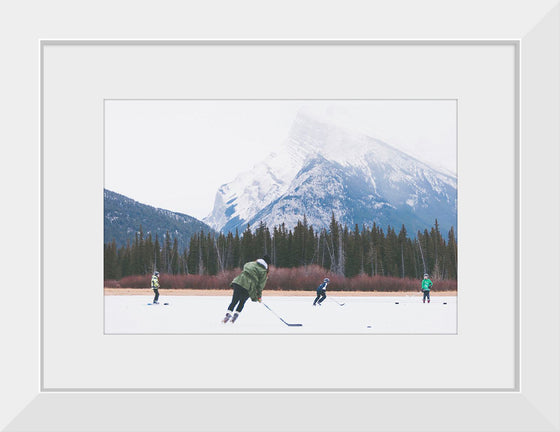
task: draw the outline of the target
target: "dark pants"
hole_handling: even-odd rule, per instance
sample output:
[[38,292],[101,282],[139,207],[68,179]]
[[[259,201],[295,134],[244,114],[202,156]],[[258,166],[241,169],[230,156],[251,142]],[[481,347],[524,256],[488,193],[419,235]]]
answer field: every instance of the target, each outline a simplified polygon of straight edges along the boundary
[[429,303],[430,299],[430,292],[429,290],[425,290],[424,292],[423,290],[423,301],[424,303],[427,298]]
[[232,300],[228,308],[232,313],[236,305],[237,305],[236,311],[239,313],[242,311],[245,304],[249,297],[249,292],[238,284],[231,284],[234,290]]
[[321,304],[321,303],[326,297],[326,292],[324,291],[317,291],[317,296],[314,301],[313,304],[314,305],[317,303]]
[[154,298],[153,302],[154,302],[158,301],[159,297],[159,293],[158,289],[153,289],[154,293]]

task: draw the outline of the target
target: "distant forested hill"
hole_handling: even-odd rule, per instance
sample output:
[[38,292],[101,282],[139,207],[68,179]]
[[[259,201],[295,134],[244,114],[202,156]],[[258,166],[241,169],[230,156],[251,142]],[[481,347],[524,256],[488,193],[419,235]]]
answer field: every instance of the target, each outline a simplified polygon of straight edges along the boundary
[[123,195],[104,189],[104,243],[111,243],[114,239],[118,247],[125,246],[128,240],[133,243],[136,235],[141,225],[144,239],[151,233],[154,242],[157,233],[160,245],[167,231],[173,239],[177,238],[179,249],[182,250],[187,247],[192,234],[203,232],[214,232],[208,225],[191,216],[139,203]]

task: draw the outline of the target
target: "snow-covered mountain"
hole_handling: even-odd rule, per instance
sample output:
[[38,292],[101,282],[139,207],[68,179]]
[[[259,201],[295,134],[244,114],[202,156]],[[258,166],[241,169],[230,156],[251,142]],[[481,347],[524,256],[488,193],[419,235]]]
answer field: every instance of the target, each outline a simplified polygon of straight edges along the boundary
[[240,174],[232,182],[222,185],[217,192],[213,211],[204,221],[213,228],[225,232],[245,229],[247,224],[255,225],[262,221],[270,227],[285,223],[290,230],[306,215],[308,223],[317,228],[328,227],[333,212],[338,221],[351,227],[355,224],[371,226],[374,222],[383,227],[390,225],[397,229],[404,223],[409,232],[431,227],[437,218],[442,231],[457,225],[457,177],[436,169],[375,138],[340,126],[325,119],[300,112],[294,122],[289,137],[280,151],[270,155],[250,171]]

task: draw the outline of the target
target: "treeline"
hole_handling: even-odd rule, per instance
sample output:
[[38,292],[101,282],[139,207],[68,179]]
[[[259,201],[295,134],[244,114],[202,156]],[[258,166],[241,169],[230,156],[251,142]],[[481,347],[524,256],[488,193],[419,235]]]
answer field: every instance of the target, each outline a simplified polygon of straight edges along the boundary
[[287,229],[284,224],[270,230],[263,222],[254,231],[249,225],[243,233],[213,234],[197,233],[191,237],[188,247],[180,251],[176,239],[166,233],[163,239],[144,234],[141,226],[133,239],[119,249],[114,241],[104,245],[104,280],[115,280],[126,276],[148,274],[156,269],[163,273],[175,275],[185,274],[214,275],[243,266],[245,262],[259,258],[266,253],[271,256],[273,266],[283,268],[293,268],[317,265],[336,275],[351,277],[358,275],[418,278],[428,272],[433,279],[457,280],[457,244],[453,226],[444,239],[437,221],[430,230],[418,231],[412,239],[403,224],[398,232],[389,225],[385,231],[375,224],[370,228],[356,226],[351,229],[338,223],[333,214],[328,229],[315,230],[305,219],[292,229]]

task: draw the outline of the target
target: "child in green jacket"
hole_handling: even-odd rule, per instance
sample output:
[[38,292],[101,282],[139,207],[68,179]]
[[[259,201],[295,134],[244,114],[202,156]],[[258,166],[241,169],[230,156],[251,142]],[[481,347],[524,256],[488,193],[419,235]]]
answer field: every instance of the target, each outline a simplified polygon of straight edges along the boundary
[[154,297],[153,304],[159,304],[158,300],[159,298],[159,286],[160,288],[159,279],[159,272],[155,271],[151,279],[151,287],[154,292]]
[[[252,301],[261,302],[262,292],[267,281],[269,266],[271,261],[269,255],[264,255],[263,258],[245,264],[242,273],[235,278],[231,284],[234,290],[232,300],[229,306],[226,314],[222,322],[227,323],[231,318],[231,322],[234,323],[243,309],[245,303],[250,297]],[[233,312],[235,307],[235,313]]]
[[428,274],[424,274],[424,279],[422,280],[422,284],[421,288],[423,292],[423,302],[424,304],[427,298],[428,302],[429,304],[430,302],[430,289],[433,285],[432,281],[428,278]]

